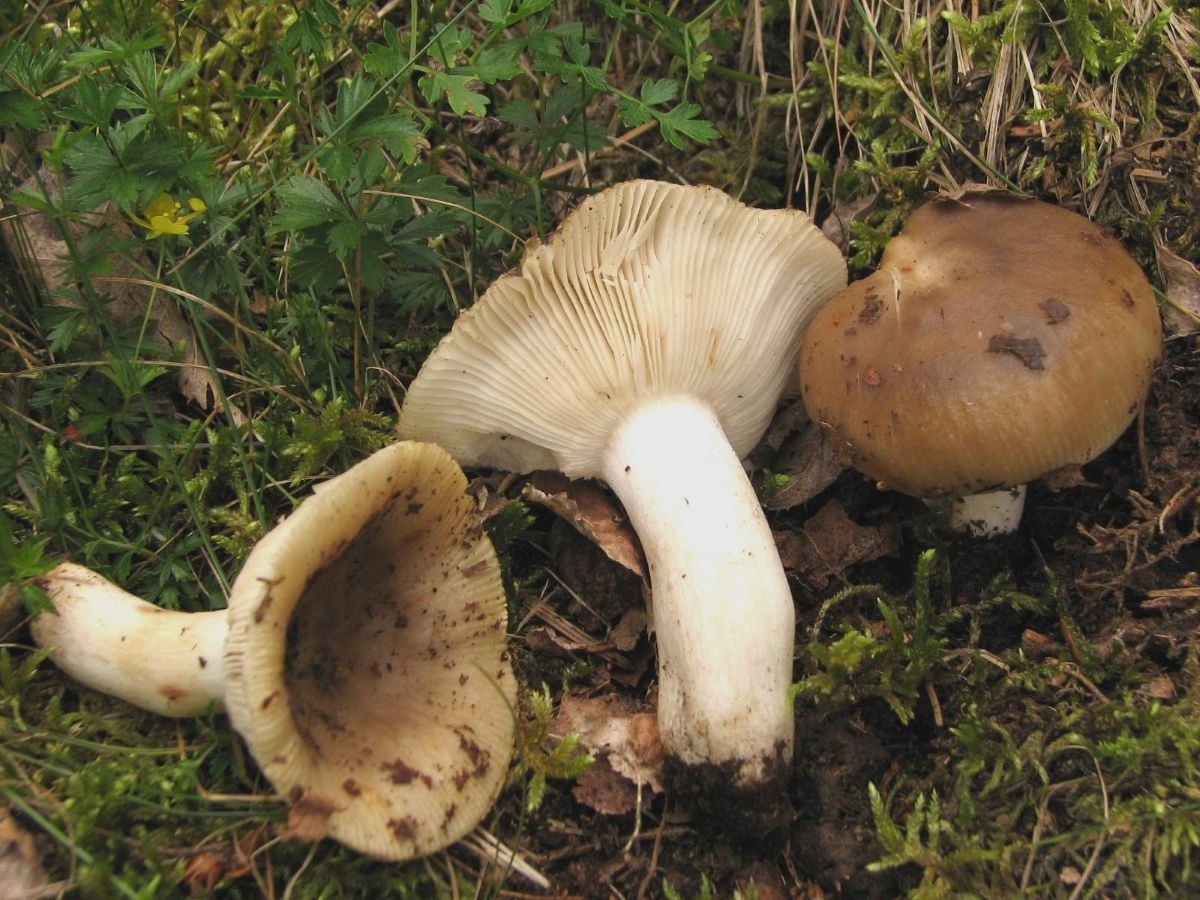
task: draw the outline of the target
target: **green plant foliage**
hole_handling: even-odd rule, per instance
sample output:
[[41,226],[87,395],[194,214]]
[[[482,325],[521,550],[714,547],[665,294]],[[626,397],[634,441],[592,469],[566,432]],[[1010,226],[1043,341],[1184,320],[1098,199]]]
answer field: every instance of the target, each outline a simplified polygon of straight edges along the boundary
[[[0,4],[0,179],[5,245],[0,283],[0,597],[43,610],[37,578],[64,558],[89,565],[133,593],[168,609],[220,609],[245,555],[312,488],[390,441],[405,387],[455,318],[590,191],[625,177],[714,184],[757,206],[807,206],[818,221],[838,211],[852,273],[866,272],[929,191],[983,180],[1058,199],[1115,229],[1151,270],[1158,246],[1193,260],[1200,242],[1194,184],[1199,13],[1187,4],[1004,0],[991,4],[811,3],[489,0],[389,3],[88,0],[66,4]],[[1195,671],[1174,671],[1176,699],[1150,701],[1143,682],[1164,664],[1098,646],[1094,626],[1103,614],[1075,589],[1073,565],[976,574],[969,591],[950,575],[970,551],[941,543],[922,521],[903,521],[899,567],[841,586],[821,603],[792,696],[826,723],[860,715],[932,746],[928,760],[907,758],[870,800],[884,868],[917,895],[1054,896],[1074,870],[1094,896],[1185,895],[1196,884]],[[326,841],[315,848],[280,838],[287,818],[224,720],[165,723],[68,683],[15,625],[0,653],[0,799],[38,840],[47,870],[83,896],[461,896],[498,893],[497,883],[471,884],[462,852],[409,866],[380,865]],[[521,832],[559,801],[553,782],[577,777],[590,762],[575,738],[551,739],[548,722],[567,682],[615,690],[606,656],[542,654],[517,645],[518,667],[544,689],[523,692],[519,761],[492,823]],[[515,629],[522,630],[554,563],[542,513],[513,501],[485,523],[502,563]],[[698,896],[753,896],[717,853],[683,853],[668,835],[653,879],[613,891],[627,895],[688,879]],[[262,868],[196,885],[188,862],[208,850],[234,856],[245,840]],[[1025,625],[1064,637],[1070,658],[1027,660],[1015,646]],[[630,874],[650,846],[619,836]],[[754,482],[765,499],[787,479],[761,471]],[[803,510],[773,512],[773,527],[795,528]],[[627,691],[652,697],[652,664]]]
[[911,721],[920,688],[939,660],[946,641],[938,633],[932,610],[930,583],[936,552],[930,549],[920,556],[916,577],[916,603],[912,621],[905,623],[897,610],[880,598],[876,598],[876,605],[882,619],[881,636],[873,628],[844,624],[841,637],[829,643],[813,642],[808,645],[807,676],[791,688],[793,699],[806,699],[833,706],[858,702],[867,697],[877,697],[885,701],[903,724]]
[[539,810],[545,798],[548,779],[572,780],[580,776],[596,760],[580,748],[580,735],[573,733],[559,739],[550,735],[550,726],[553,718],[554,702],[549,687],[543,684],[541,691],[529,691],[524,694],[529,715],[522,717],[518,734],[518,749],[517,760],[509,779],[512,784],[527,778],[525,785],[525,811],[531,813]]

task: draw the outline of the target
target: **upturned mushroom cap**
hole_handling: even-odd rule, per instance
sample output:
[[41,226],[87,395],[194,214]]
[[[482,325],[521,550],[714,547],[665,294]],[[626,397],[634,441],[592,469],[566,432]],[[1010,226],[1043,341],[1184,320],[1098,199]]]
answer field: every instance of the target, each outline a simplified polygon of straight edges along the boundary
[[523,472],[545,467],[576,477],[601,475],[603,453],[617,426],[635,404],[648,395],[693,397],[712,406],[735,453],[744,457],[763,433],[786,383],[801,330],[818,303],[845,284],[845,264],[836,247],[798,210],[753,210],[711,187],[691,187],[652,181],[631,181],[612,186],[581,203],[547,242],[527,253],[519,270],[498,279],[460,319],[427,360],[405,399],[399,422],[400,435],[441,443],[461,462]]
[[229,604],[229,633],[225,650],[228,714],[268,778],[293,804],[293,811],[344,844],[379,858],[402,859],[434,852],[473,828],[493,804],[506,773],[513,746],[515,685],[505,646],[505,596],[494,551],[476,519],[461,470],[440,447],[402,443],[384,449],[323,486],[255,547],[234,585]]
[[918,209],[887,247],[877,272],[848,286],[824,305],[805,332],[799,363],[803,398],[811,416],[832,432],[855,466],[887,487],[920,497],[974,494],[994,488],[1020,485],[1064,466],[1087,462],[1108,447],[1134,418],[1146,393],[1161,346],[1161,326],[1152,290],[1139,266],[1117,241],[1097,225],[1065,209],[999,192],[970,192],[958,199],[938,199]]

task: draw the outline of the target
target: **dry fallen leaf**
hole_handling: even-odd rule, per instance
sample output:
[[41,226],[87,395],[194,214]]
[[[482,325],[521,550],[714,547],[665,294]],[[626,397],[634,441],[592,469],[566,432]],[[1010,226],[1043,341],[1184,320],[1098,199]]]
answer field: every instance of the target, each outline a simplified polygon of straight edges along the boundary
[[821,223],[820,228],[823,234],[845,252],[849,245],[850,231],[849,224],[861,219],[876,202],[880,192],[875,192],[856,199],[839,203]]
[[601,758],[585,770],[578,778],[572,790],[573,795],[577,801],[604,815],[625,815],[634,811],[637,804],[637,788],[634,783],[614,770],[607,758]]
[[50,883],[42,866],[33,837],[21,828],[7,809],[0,809],[0,898],[19,898],[23,900],[61,895],[64,885]]
[[628,780],[634,787],[640,782],[658,793],[662,791],[662,771],[664,758],[655,713],[636,710],[632,702],[618,695],[585,698],[568,695],[563,698],[556,716],[551,725],[551,733],[559,737],[574,733],[579,735],[581,745],[597,759],[606,759],[614,772]]
[[606,492],[594,483],[586,480],[572,480],[557,472],[542,471],[534,473],[521,492],[526,499],[548,507],[604,551],[609,558],[643,578],[646,573],[644,557],[636,535],[629,523]]
[[1041,481],[1052,491],[1056,492],[1067,489],[1090,484],[1079,465],[1071,464],[1052,471],[1042,476]]
[[1175,254],[1164,246],[1156,245],[1157,262],[1164,281],[1168,303],[1164,316],[1164,323],[1168,336],[1190,335],[1200,331],[1200,270],[1192,263]]
[[329,817],[341,808],[332,799],[306,791],[294,800],[289,810],[285,836],[307,842],[315,842],[321,840],[327,835]]
[[634,608],[626,611],[610,632],[607,639],[609,644],[613,649],[626,653],[634,649],[640,639],[647,631],[648,620],[645,610],[640,608]]
[[210,895],[226,874],[223,854],[213,851],[204,851],[193,856],[186,866],[184,874],[184,881],[189,887],[193,893],[202,892]]
[[788,483],[765,501],[764,505],[770,509],[789,509],[807,501],[821,492],[835,481],[844,468],[826,431],[811,421],[792,441],[775,465],[775,470],[790,477]]
[[785,569],[802,575],[817,588],[822,588],[849,566],[898,553],[898,530],[894,523],[880,526],[860,526],[850,520],[839,502],[832,499],[806,522],[800,532],[776,532],[775,537]]
[[1165,701],[1174,699],[1177,695],[1177,691],[1174,683],[1171,677],[1167,675],[1159,675],[1148,682],[1144,688],[1145,693],[1151,698]]

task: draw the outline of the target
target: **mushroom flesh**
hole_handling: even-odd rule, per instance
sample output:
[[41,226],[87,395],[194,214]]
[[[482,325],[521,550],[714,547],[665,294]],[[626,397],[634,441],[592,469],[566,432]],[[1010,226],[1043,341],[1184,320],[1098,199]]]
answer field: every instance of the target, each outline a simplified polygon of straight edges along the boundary
[[787,771],[793,747],[793,715],[788,700],[794,640],[794,604],[768,523],[740,461],[760,438],[788,382],[801,329],[818,304],[845,284],[845,264],[836,247],[799,210],[752,210],[714,189],[635,180],[611,187],[582,202],[547,242],[528,250],[519,270],[497,280],[439,344],[409,388],[398,426],[403,437],[440,442],[463,464],[523,472],[552,468],[572,477],[603,477],[621,500],[646,552],[652,589],[652,617],[658,648],[660,730],[667,757],[687,770],[716,770],[729,795],[780,783]]
[[317,830],[377,858],[399,860],[431,853],[467,834],[490,809],[502,785],[513,749],[515,684],[506,646],[506,600],[494,551],[478,521],[461,470],[440,447],[407,442],[387,447],[323,485],[254,547],[232,588],[228,612],[189,613],[160,611],[80,567],[65,563],[42,580],[58,613],[41,613],[32,624],[35,639],[65,671],[89,686],[166,715],[190,715],[223,705],[268,779]]

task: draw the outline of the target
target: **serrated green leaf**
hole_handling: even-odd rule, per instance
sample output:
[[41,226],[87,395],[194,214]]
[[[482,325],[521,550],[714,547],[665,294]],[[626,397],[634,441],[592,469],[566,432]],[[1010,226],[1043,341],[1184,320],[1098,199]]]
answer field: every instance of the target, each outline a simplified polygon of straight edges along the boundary
[[489,101],[486,96],[472,89],[476,81],[472,76],[455,74],[444,72],[433,72],[422,77],[420,85],[427,102],[434,103],[443,97],[457,115],[473,114],[484,117]]
[[686,138],[703,145],[719,136],[719,132],[709,121],[699,118],[701,111],[700,104],[685,102],[664,113],[655,112],[654,117],[658,119],[663,138],[681,150],[686,146]]
[[640,92],[641,101],[651,106],[665,104],[675,99],[679,91],[679,83],[674,79],[664,78],[662,79],[652,79],[643,83]]
[[499,25],[503,27],[507,25],[507,20],[512,10],[514,0],[483,0],[476,8],[476,12],[483,21],[493,25]]
[[278,188],[277,196],[281,204],[271,219],[270,233],[304,229],[338,222],[346,217],[346,209],[329,187],[319,179],[303,176],[294,176]]
[[655,117],[652,110],[644,104],[631,98],[622,98],[617,105],[618,114],[624,126],[628,128],[635,128],[650,121]]
[[352,172],[355,158],[353,150],[344,144],[331,144],[325,146],[318,155],[318,162],[323,172],[334,182],[343,184],[349,180]]
[[13,90],[0,92],[0,125],[12,125],[35,131],[45,127],[44,113],[42,104],[35,98],[22,91]]
[[450,68],[457,64],[459,55],[465,53],[475,38],[469,29],[453,25],[447,25],[438,31],[432,38],[429,49],[430,55],[445,67]]
[[536,130],[540,125],[537,113],[532,103],[528,99],[520,98],[497,109],[496,115],[502,121],[520,128],[530,130]]
[[369,73],[385,80],[390,80],[401,75],[411,67],[412,61],[397,29],[390,22],[384,22],[384,44],[371,43],[363,55],[364,69]]
[[329,247],[339,259],[344,260],[358,247],[366,232],[365,226],[357,220],[347,219],[332,226],[329,230],[327,237]]
[[396,114],[373,117],[355,126],[348,135],[354,140],[385,139],[400,137],[409,137],[416,138],[422,136],[422,131],[407,113]]

